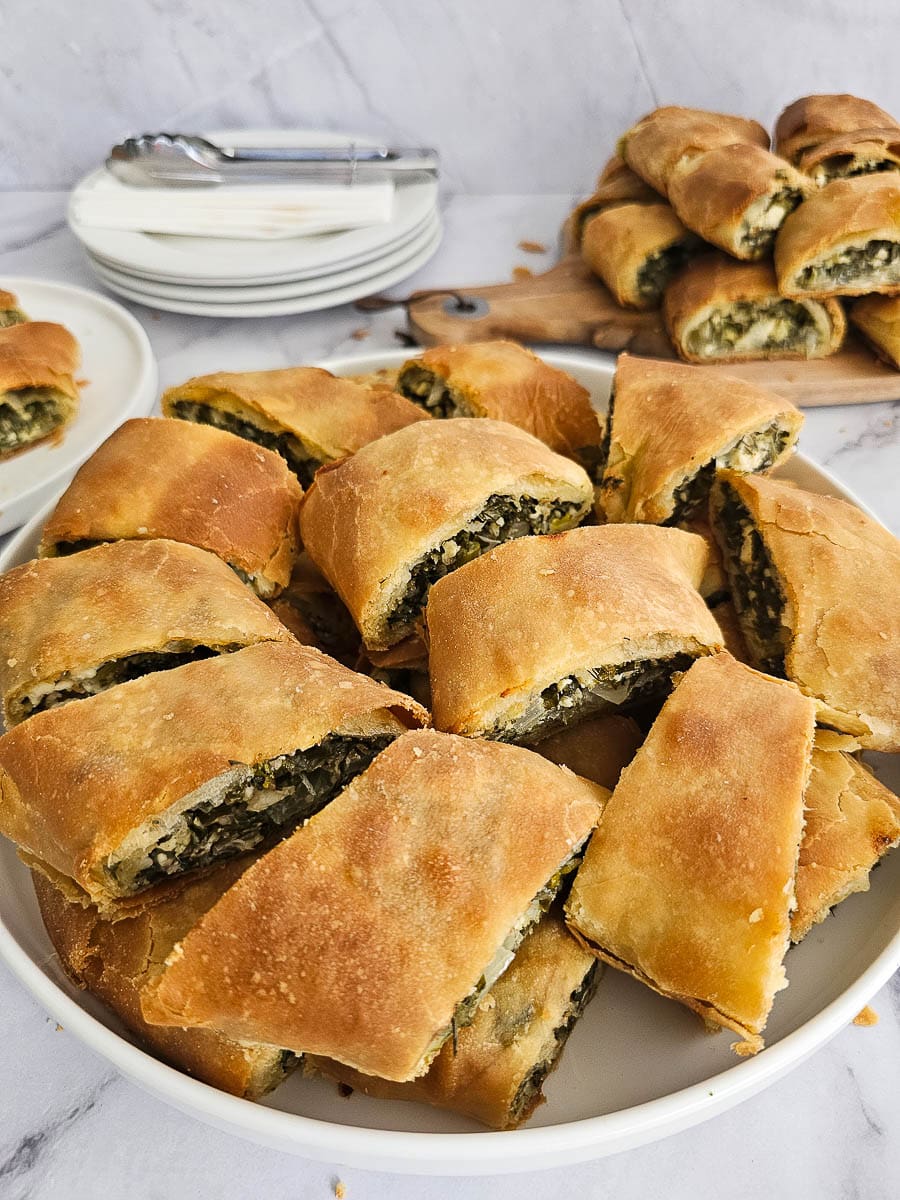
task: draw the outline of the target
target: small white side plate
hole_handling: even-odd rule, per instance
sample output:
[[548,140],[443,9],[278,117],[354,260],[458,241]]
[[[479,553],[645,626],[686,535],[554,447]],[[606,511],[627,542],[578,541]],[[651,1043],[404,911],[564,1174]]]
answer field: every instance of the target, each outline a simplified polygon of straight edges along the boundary
[[61,435],[0,461],[0,535],[21,525],[65,484],[78,467],[116,427],[129,417],[148,414],[157,396],[157,366],[147,335],[134,317],[116,303],[98,294],[66,284],[3,276],[0,286],[16,294],[31,320],[60,323],[71,331],[82,347],[82,362],[77,378],[83,381],[78,414]]

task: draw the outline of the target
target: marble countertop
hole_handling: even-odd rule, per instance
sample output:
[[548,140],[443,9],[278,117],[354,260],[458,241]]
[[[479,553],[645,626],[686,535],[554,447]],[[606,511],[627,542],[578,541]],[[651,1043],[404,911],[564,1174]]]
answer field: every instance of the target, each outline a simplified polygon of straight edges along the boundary
[[[793,1196],[794,1200],[895,1197],[900,1191],[900,1113],[896,1070],[900,1057],[900,975],[871,1001],[881,1020],[873,1027],[849,1027],[776,1085],[712,1121],[650,1146],[566,1170],[493,1179],[433,1179],[393,1176],[318,1164],[241,1142],[182,1115],[132,1086],[45,1014],[5,968],[0,965],[0,1197],[6,1200],[186,1199],[200,1197],[234,1200],[252,1195],[327,1200],[341,1179],[348,1200],[424,1200],[441,1197],[500,1200],[526,1195],[555,1200],[573,1195],[645,1198]],[[168,315],[129,305],[147,330],[159,361],[161,387],[210,370],[272,367],[400,345],[394,332],[404,324],[400,309],[366,317],[347,307],[304,316],[235,321]],[[557,196],[456,196],[447,200],[445,240],[435,259],[393,292],[400,296],[417,288],[507,280],[516,264],[536,270],[551,265],[557,230],[572,198]],[[896,402],[807,410],[801,445],[807,456],[832,470],[894,530],[900,532],[900,410]],[[0,277],[27,275],[99,288],[64,222],[64,193],[0,193]],[[523,238],[547,245],[547,255],[526,254],[517,247]]]

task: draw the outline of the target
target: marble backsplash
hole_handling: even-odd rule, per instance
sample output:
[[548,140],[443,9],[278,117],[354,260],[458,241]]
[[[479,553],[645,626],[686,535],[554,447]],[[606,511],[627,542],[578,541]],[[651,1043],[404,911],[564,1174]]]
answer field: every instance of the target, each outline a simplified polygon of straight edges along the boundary
[[397,142],[438,146],[448,189],[469,193],[584,192],[612,147],[617,133],[656,103],[677,102],[743,113],[770,123],[786,102],[811,91],[855,91],[900,114],[900,81],[890,52],[900,28],[900,9],[893,0],[793,0],[758,0],[753,4],[705,0],[396,0],[111,0],[66,5],[62,0],[7,0],[0,9],[0,189],[66,187],[99,161],[118,137],[142,131],[304,126],[359,131]]

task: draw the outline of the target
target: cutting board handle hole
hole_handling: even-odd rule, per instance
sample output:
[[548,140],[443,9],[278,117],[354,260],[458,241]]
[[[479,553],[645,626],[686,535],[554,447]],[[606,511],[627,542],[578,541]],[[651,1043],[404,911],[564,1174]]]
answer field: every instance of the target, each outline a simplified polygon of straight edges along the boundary
[[444,312],[451,316],[469,319],[481,317],[489,313],[489,305],[487,301],[477,297],[468,297],[458,292],[447,296],[442,305]]

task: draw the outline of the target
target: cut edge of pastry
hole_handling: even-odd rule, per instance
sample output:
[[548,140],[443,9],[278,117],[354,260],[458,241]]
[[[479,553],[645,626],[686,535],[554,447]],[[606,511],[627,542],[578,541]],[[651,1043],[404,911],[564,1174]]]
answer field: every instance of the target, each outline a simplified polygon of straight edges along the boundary
[[[680,356],[686,361],[695,363],[751,361],[760,357],[798,359],[826,357],[839,349],[845,330],[843,315],[838,305],[826,303],[827,297],[812,294],[801,297],[774,294],[765,299],[713,301],[676,327],[671,320],[667,321],[671,338]],[[792,344],[789,338],[791,327],[803,331],[803,345]],[[726,322],[733,328],[727,330],[735,338],[724,348],[718,334],[726,333]],[[781,322],[787,326],[782,333]]]

